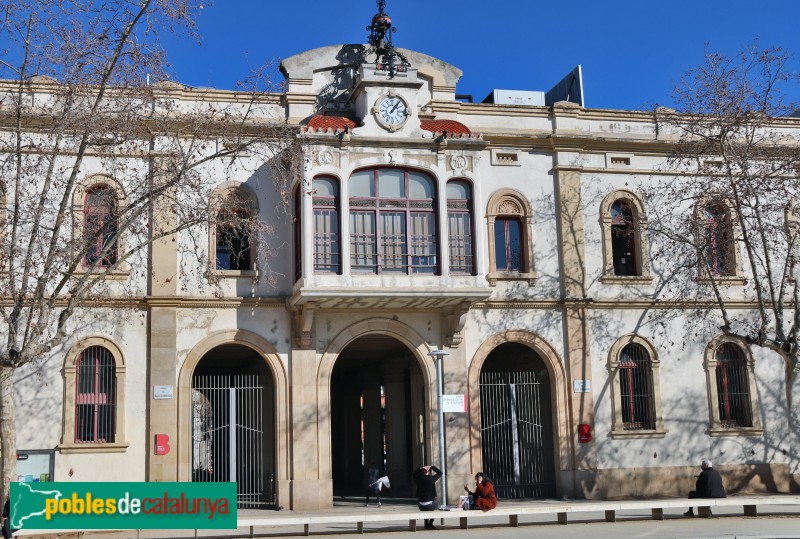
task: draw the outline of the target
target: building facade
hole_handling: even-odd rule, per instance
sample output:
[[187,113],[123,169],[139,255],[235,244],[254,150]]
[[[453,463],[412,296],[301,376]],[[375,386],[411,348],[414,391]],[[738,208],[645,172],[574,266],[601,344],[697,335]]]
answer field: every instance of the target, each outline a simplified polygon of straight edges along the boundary
[[[338,45],[307,51],[282,61],[287,88],[269,107],[300,127],[305,149],[303,176],[292,187],[290,208],[284,212],[261,163],[244,154],[230,179],[219,183],[212,167],[207,179],[217,192],[238,191],[242,206],[228,210],[254,212],[275,227],[271,245],[261,245],[222,227],[182,232],[175,242],[156,242],[142,264],[141,300],[120,310],[99,306],[44,363],[24,368],[16,374],[19,452],[51,454],[56,481],[237,481],[242,505],[314,509],[330,507],[335,496],[363,495],[365,465],[374,460],[391,479],[390,496],[412,497],[411,471],[446,456],[449,502],[478,470],[490,474],[501,498],[588,498],[682,494],[691,489],[700,459],[712,458],[731,490],[785,492],[797,489],[796,433],[790,429],[782,359],[713,332],[686,332],[691,321],[678,302],[654,302],[667,263],[653,257],[646,205],[636,186],[658,175],[676,137],[657,129],[651,113],[587,108],[564,95],[545,104],[477,103],[455,96],[461,70],[436,58],[376,42],[371,45]],[[85,167],[82,192],[75,195],[75,211],[95,215],[88,194],[125,184],[98,163]],[[465,409],[438,416],[435,350],[443,350],[443,394],[464,397]],[[185,267],[181,246],[198,236],[212,267]],[[743,264],[720,253],[719,268],[745,280]],[[171,99],[190,106],[200,93],[175,86]],[[255,252],[270,248],[268,281]],[[679,311],[666,326],[652,321],[668,310]],[[213,99],[236,102],[237,94],[218,91]],[[193,276],[209,274],[216,285],[201,286]]]

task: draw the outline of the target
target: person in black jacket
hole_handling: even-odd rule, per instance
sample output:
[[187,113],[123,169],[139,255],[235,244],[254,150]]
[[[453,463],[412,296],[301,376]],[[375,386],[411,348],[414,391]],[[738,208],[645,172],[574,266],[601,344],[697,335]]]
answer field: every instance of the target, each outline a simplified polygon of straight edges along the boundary
[[14,536],[10,526],[10,500],[8,495],[7,495],[3,505],[2,516],[2,534],[4,539],[10,539]]
[[[417,469],[412,475],[416,483],[417,487],[418,506],[420,511],[433,511],[437,509],[435,501],[437,496],[435,484],[442,476],[442,471],[435,466],[429,465]],[[432,519],[424,519],[424,529],[429,530],[436,529]]]
[[[697,477],[695,490],[689,492],[689,499],[706,498],[725,498],[726,494],[720,474],[714,469],[711,461],[705,458],[701,464],[702,471]],[[684,513],[684,516],[694,516],[693,508],[690,507],[688,511]]]

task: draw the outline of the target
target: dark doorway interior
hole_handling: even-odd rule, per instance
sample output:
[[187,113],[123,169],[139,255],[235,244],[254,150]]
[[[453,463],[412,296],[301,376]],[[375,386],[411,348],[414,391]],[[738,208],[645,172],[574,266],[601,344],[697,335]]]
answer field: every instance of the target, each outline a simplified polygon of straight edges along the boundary
[[335,496],[363,496],[366,488],[365,466],[372,460],[391,481],[391,488],[382,493],[382,497],[408,497],[413,495],[410,476],[414,468],[423,465],[426,455],[424,379],[420,368],[412,353],[401,342],[388,337],[377,336],[361,338],[347,346],[338,357],[333,369],[331,383],[331,431],[333,490]]
[[212,350],[203,357],[195,369],[192,380],[192,481],[197,482],[237,482],[237,502],[240,507],[265,507],[274,503],[275,439],[275,423],[274,406],[275,400],[274,381],[263,359],[254,351],[242,345],[223,345]]
[[555,496],[554,454],[550,378],[543,360],[529,347],[516,343],[506,343],[493,350],[484,363],[480,376],[482,456],[485,471],[494,482],[498,497],[516,499],[548,498]]

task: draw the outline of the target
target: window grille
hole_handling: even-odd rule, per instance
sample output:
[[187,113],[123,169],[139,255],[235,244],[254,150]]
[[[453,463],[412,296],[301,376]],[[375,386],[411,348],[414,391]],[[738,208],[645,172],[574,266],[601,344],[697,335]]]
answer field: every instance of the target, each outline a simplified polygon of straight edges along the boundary
[[725,343],[716,351],[716,369],[717,393],[720,423],[723,428],[731,428],[752,427],[752,418],[748,376],[744,356],[740,349],[731,343]]
[[619,363],[620,404],[622,413],[623,430],[631,431],[642,430],[652,430],[656,429],[655,420],[655,412],[651,360],[645,348],[638,344],[632,343],[625,346],[620,352]]
[[331,273],[336,274],[341,273],[339,216],[338,205],[338,183],[332,178],[323,177],[314,179],[313,184],[314,242],[314,273]]
[[642,274],[637,259],[635,226],[633,214],[630,204],[617,199],[610,208],[611,218],[611,239],[614,274],[618,276],[638,276]]
[[434,274],[438,272],[438,250],[433,182],[428,176],[411,170],[389,168],[358,171],[351,176],[349,191],[350,199],[350,234],[351,268],[354,273],[389,273],[408,274],[423,273]]
[[92,346],[83,351],[77,361],[76,370],[76,400],[75,443],[110,443],[115,441],[116,395],[116,381],[115,362],[110,351],[100,346]]
[[473,237],[471,206],[471,190],[468,182],[458,181],[452,181],[447,184],[448,221],[450,274],[459,274],[474,275],[474,264]]
[[84,259],[84,265],[88,267],[108,267],[114,265],[117,261],[117,211],[116,202],[113,190],[105,185],[90,190],[86,196],[84,207],[84,237],[86,244],[86,249]]

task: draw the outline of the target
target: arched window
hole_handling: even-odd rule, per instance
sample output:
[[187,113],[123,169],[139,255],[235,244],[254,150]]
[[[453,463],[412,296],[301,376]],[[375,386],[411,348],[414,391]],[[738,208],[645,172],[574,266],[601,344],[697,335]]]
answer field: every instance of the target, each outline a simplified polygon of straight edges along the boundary
[[634,218],[630,205],[622,200],[616,200],[611,207],[611,219],[612,253],[614,272],[616,276],[641,276],[640,266],[637,259],[636,239]]
[[528,280],[530,286],[535,283],[536,275],[533,268],[533,246],[531,234],[531,208],[525,199],[514,190],[501,190],[493,195],[488,206],[487,219],[491,257],[488,278],[490,285],[494,286],[498,280]]
[[627,335],[616,342],[610,350],[608,367],[611,380],[612,418],[612,438],[652,437],[659,438],[666,435],[662,419],[660,381],[660,364],[654,348],[647,340],[637,335]]
[[339,214],[339,185],[336,179],[329,177],[317,177],[313,181],[314,245],[314,273],[330,273],[337,274],[341,273],[341,252]]
[[75,437],[75,443],[111,443],[115,442],[116,394],[116,382],[115,363],[111,353],[108,349],[100,346],[91,346],[82,352],[76,363]]
[[462,180],[452,180],[447,183],[448,233],[450,274],[475,275],[475,261],[473,241],[472,194],[471,184]]
[[748,375],[744,357],[740,349],[731,343],[725,343],[716,351],[716,367],[715,372],[717,387],[717,399],[720,423],[723,428],[729,428],[752,427],[752,418],[749,388]]
[[604,264],[602,281],[617,284],[643,283],[651,280],[650,272],[649,251],[647,240],[647,224],[642,203],[634,193],[626,190],[615,190],[607,195],[601,204],[600,220],[603,231],[603,244]]
[[655,428],[655,422],[653,388],[651,377],[651,363],[649,355],[643,346],[632,343],[625,346],[620,353],[619,364],[619,380],[623,430],[651,430]]
[[227,274],[234,276],[255,270],[256,254],[254,243],[258,230],[256,198],[244,185],[219,188],[212,197],[212,206],[210,227],[211,235],[211,246],[213,254],[213,268],[223,275]]
[[713,276],[735,276],[735,254],[733,240],[733,232],[728,209],[721,204],[715,203],[704,207],[704,225],[705,233],[703,246],[708,270]]
[[756,396],[754,361],[749,349],[744,342],[731,337],[721,336],[714,340],[706,350],[705,363],[710,423],[709,434],[715,436],[759,435],[763,433],[760,414],[754,400]]
[[125,390],[126,368],[122,352],[113,342],[103,337],[88,337],[75,344],[68,354],[63,370],[64,384],[64,406],[62,440],[58,447],[61,453],[87,452],[123,452],[130,445],[125,439]]
[[249,229],[249,212],[243,209],[232,208],[219,211],[216,227],[216,269],[221,270],[248,270],[252,269],[250,234]]
[[117,237],[117,206],[115,192],[109,187],[102,184],[91,189],[86,193],[83,211],[84,224],[83,229],[83,235],[85,248],[83,260],[86,267],[108,267],[114,265],[117,261],[118,252]]
[[351,267],[353,273],[390,274],[438,274],[438,251],[435,206],[436,195],[434,181],[428,175],[411,169],[397,168],[378,168],[357,171],[350,176],[348,187],[350,211],[350,239]]

